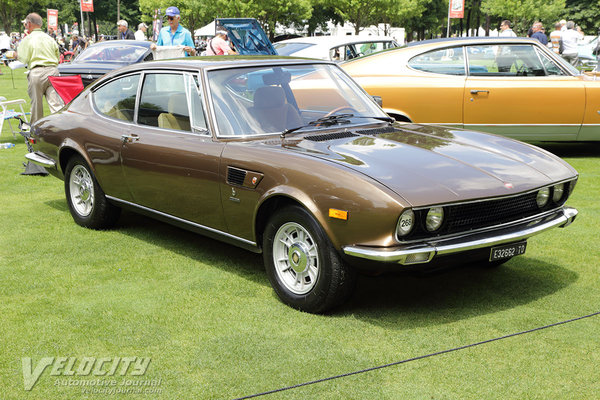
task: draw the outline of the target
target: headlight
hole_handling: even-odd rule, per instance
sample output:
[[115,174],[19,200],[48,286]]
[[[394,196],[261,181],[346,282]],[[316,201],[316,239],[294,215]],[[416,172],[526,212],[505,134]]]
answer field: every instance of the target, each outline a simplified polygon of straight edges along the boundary
[[548,202],[550,194],[550,191],[548,187],[546,187],[539,190],[537,195],[536,200],[538,207],[543,208]]
[[442,207],[432,207],[428,212],[426,218],[426,227],[428,231],[432,232],[438,230],[441,226],[443,222],[444,216],[444,211]]
[[553,194],[552,198],[553,202],[558,203],[562,198],[563,197],[565,184],[563,183],[559,184],[558,184],[553,187]]
[[415,224],[415,217],[414,212],[410,209],[406,209],[401,215],[398,222],[396,230],[399,237],[407,236],[412,230]]
[[577,181],[575,178],[574,180],[570,181],[569,184],[569,195],[571,195],[576,185]]

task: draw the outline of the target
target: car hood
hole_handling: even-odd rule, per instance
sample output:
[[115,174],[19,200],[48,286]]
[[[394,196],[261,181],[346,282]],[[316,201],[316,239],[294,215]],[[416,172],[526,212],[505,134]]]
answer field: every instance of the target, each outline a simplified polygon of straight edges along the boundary
[[300,152],[345,166],[368,176],[386,186],[414,206],[453,202],[464,200],[516,194],[576,176],[576,171],[561,159],[542,149],[507,138],[478,132],[411,124],[397,124],[393,127],[358,131],[357,135],[348,137],[355,132],[349,131],[336,134],[343,138],[319,141],[326,135],[311,134],[298,141],[286,138],[285,147],[295,152]]
[[115,69],[123,67],[128,64],[121,63],[101,62],[103,63],[93,62],[75,62],[71,63],[63,63],[58,66],[59,72],[63,74],[87,74],[102,75]]

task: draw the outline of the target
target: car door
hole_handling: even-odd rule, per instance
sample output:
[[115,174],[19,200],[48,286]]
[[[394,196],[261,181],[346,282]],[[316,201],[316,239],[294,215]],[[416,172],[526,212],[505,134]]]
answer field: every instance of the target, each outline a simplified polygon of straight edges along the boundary
[[528,43],[500,43],[496,44],[474,45],[466,47],[468,71],[464,94],[464,127],[503,135],[523,140],[575,140],[581,127],[585,105],[585,89],[582,81],[563,68],[543,51]]
[[219,160],[224,144],[213,140],[207,129],[199,79],[195,74],[169,71],[145,72],[136,110],[136,124],[132,126],[129,134],[124,138],[121,153],[123,171],[135,203],[149,209],[219,230],[225,230],[219,192]]

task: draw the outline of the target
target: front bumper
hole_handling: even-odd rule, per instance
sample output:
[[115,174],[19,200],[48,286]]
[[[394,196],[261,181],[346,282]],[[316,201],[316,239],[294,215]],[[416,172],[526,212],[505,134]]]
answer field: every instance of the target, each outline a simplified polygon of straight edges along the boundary
[[435,241],[423,242],[408,245],[404,247],[385,248],[377,248],[362,246],[346,246],[342,249],[346,255],[378,262],[395,263],[406,265],[430,262],[435,256],[454,254],[523,240],[556,227],[565,227],[572,223],[579,212],[575,208],[563,207],[546,215],[526,220],[497,229],[489,230],[472,234],[466,233],[460,236]]

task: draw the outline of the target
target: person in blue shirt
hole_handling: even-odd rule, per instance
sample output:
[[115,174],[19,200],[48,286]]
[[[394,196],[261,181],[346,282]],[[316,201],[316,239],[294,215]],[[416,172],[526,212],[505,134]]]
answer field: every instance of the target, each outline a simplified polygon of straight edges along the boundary
[[190,31],[183,27],[179,24],[180,18],[180,12],[178,8],[173,6],[167,8],[165,13],[169,22],[169,26],[164,27],[160,30],[157,42],[152,48],[155,49],[155,46],[174,46],[181,45],[185,46],[183,50],[186,52],[186,56],[192,55],[192,56],[196,54],[194,42]]

